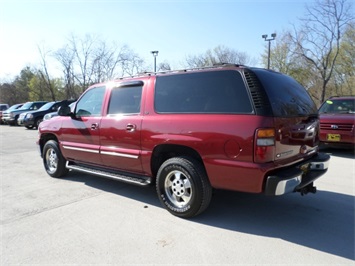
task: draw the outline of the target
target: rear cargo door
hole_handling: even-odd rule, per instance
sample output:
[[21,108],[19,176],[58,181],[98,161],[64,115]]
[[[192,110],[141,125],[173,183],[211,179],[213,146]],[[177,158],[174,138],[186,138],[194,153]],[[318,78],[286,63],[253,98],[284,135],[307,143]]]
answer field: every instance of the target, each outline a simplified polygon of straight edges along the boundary
[[317,109],[315,104],[304,87],[292,78],[282,74],[265,70],[255,70],[255,72],[261,82],[270,102],[274,119],[276,137],[275,157],[275,161],[301,159],[315,152],[316,152],[319,141],[319,122]]

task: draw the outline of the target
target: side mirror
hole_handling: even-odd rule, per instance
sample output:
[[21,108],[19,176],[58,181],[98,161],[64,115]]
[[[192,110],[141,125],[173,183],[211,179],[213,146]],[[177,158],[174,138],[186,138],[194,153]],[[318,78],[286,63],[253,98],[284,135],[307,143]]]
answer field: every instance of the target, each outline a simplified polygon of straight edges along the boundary
[[71,114],[71,110],[69,106],[63,106],[59,108],[58,111],[58,115],[61,116],[70,116]]

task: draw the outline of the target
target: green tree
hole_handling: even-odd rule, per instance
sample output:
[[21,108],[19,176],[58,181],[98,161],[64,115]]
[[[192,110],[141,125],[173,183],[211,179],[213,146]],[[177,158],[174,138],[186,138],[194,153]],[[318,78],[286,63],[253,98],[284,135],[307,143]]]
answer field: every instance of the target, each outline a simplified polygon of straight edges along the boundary
[[26,102],[30,100],[29,95],[30,89],[29,85],[31,80],[34,75],[34,73],[32,69],[28,66],[21,70],[20,75],[16,77],[13,83],[13,87],[15,91],[14,96],[16,100],[17,103]]
[[17,91],[15,85],[12,83],[5,82],[5,83],[0,84],[0,103],[9,103],[7,104],[12,105],[18,103],[19,103],[17,99],[18,99],[17,95]]
[[[29,100],[34,101],[42,100],[49,101],[53,101],[66,99],[64,89],[62,89],[62,84],[61,80],[57,78],[55,79],[51,79],[48,81],[44,76],[40,69],[37,72],[32,78],[29,83]],[[48,84],[51,84],[51,90],[48,90]]]
[[296,49],[294,51],[299,57],[304,59],[318,79],[313,84],[317,85],[317,88],[312,88],[313,96],[318,103],[324,102],[327,93],[328,85],[333,77],[339,54],[341,49],[340,45],[345,32],[345,28],[354,20],[352,3],[347,0],[318,0],[311,6],[307,6],[305,16],[301,21],[301,25],[299,29],[295,29],[294,33],[291,37]]
[[355,21],[348,26],[345,32],[344,37],[340,45],[340,51],[337,60],[335,68],[334,83],[334,87],[335,89],[334,94],[339,95],[355,95]]
[[[270,69],[292,76],[295,79],[307,89],[311,88],[314,84],[314,74],[311,66],[307,64],[305,60],[295,52],[295,46],[292,40],[291,35],[289,31],[285,31],[280,34],[277,34],[278,37],[274,40],[270,50]],[[262,62],[265,67],[265,69],[268,64],[268,44],[266,44],[264,53],[262,55]]]

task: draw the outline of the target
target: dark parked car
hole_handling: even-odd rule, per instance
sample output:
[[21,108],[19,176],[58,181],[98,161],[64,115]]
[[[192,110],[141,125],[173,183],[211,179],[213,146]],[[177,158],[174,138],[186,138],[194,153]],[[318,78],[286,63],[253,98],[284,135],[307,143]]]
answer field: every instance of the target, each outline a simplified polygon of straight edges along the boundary
[[325,101],[321,106],[319,110],[320,120],[320,139],[321,143],[327,146],[338,147],[345,147],[354,148],[355,142],[355,130],[354,126],[355,122],[355,96],[340,96],[342,97],[335,96],[337,97],[332,97]]
[[42,106],[46,103],[48,102],[44,101],[36,101],[34,102],[28,102],[22,105],[21,108],[13,110],[12,111],[3,113],[3,121],[8,124],[11,125],[17,125],[17,121],[21,113],[39,109]]
[[304,194],[317,192],[313,182],[327,172],[330,156],[318,152],[319,136],[318,109],[305,89],[291,77],[270,70],[227,64],[208,68],[149,74],[93,85],[84,92],[75,104],[75,108],[61,107],[58,117],[44,121],[39,126],[38,143],[46,172],[53,177],[63,177],[71,170],[97,175],[139,185],[155,184],[158,196],[163,206],[174,215],[185,218],[197,215],[204,211],[210,203],[213,189],[222,189],[252,193],[261,193],[274,196],[294,192]]
[[[43,120],[48,120],[54,117],[58,116],[58,111],[54,112],[51,112],[44,115]],[[71,108],[72,111],[75,105],[75,102],[73,102],[68,106]]]
[[25,116],[24,114],[23,122],[22,122],[25,127],[29,129],[34,128],[38,128],[38,125],[43,121],[43,117],[48,113],[55,111],[57,111],[59,107],[63,106],[67,106],[75,100],[65,100],[63,101],[57,101],[49,102],[44,105],[39,109],[37,110],[26,112]]

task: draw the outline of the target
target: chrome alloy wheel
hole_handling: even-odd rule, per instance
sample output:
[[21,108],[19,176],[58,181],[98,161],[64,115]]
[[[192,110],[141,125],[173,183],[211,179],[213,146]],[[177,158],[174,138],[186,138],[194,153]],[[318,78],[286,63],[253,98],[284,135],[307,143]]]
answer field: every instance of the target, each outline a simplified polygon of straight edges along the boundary
[[56,152],[53,148],[49,148],[46,152],[45,157],[47,167],[49,172],[53,173],[57,170],[58,166],[58,160],[59,162],[58,156]]
[[170,172],[165,180],[164,188],[167,196],[171,202],[171,203],[175,205],[176,207],[181,208],[185,207],[187,205],[191,199],[193,195],[193,190],[189,179],[183,172],[175,170],[175,171]]

